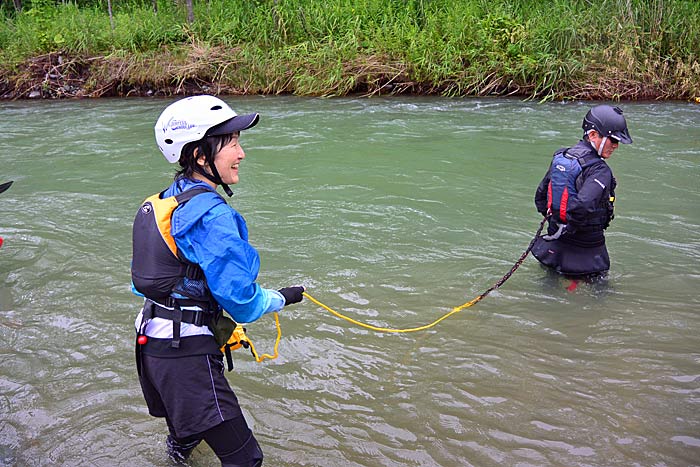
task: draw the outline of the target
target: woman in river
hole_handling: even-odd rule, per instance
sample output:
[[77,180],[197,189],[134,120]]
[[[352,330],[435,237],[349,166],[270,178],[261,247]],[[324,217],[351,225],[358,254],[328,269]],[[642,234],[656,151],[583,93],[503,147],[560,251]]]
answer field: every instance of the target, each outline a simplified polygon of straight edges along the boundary
[[170,458],[183,462],[203,439],[212,449],[225,467],[256,467],[262,464],[263,454],[240,409],[237,398],[224,375],[223,355],[220,348],[226,341],[227,318],[222,315],[223,309],[237,322],[252,322],[269,312],[278,311],[287,305],[300,302],[305,288],[298,286],[274,290],[261,287],[256,281],[260,265],[258,253],[249,243],[245,220],[215,191],[218,185],[231,197],[229,185],[238,183],[240,164],[246,156],[239,142],[240,132],[257,125],[259,114],[237,115],[224,101],[212,96],[197,96],[179,100],[167,107],[160,116],[155,127],[156,142],[169,163],[180,163],[174,182],[163,192],[146,200],[136,215],[133,232],[132,282],[136,291],[145,296],[145,304],[136,319],[137,338],[136,355],[140,384],[151,416],[165,418],[169,433],[166,443]]
[[589,110],[583,121],[584,136],[575,146],[558,150],[554,155],[550,167],[535,192],[535,204],[538,211],[549,219],[548,234],[539,237],[533,247],[532,253],[542,264],[561,274],[572,277],[595,278],[603,275],[610,269],[610,261],[605,242],[604,231],[612,220],[616,181],[610,168],[606,163],[620,143],[628,144],[632,142],[622,110],[608,105],[599,105]]

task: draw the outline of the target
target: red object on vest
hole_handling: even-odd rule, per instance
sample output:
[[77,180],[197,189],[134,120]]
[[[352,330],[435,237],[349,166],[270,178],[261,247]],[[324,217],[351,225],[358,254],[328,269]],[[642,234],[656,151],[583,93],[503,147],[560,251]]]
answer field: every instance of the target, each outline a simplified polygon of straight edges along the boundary
[[137,343],[140,345],[144,345],[146,344],[148,340],[147,336],[143,335],[139,335],[137,339]]
[[559,213],[560,219],[562,223],[566,223],[566,213],[568,201],[569,194],[567,186],[566,188],[565,186],[562,196],[559,208]]

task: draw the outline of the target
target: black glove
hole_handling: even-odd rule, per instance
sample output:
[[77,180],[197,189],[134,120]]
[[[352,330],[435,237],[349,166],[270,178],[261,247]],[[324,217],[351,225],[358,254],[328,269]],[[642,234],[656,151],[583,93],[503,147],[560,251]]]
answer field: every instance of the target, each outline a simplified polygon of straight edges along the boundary
[[303,298],[302,294],[306,289],[302,286],[294,286],[283,288],[278,290],[283,296],[285,299],[285,306],[292,304],[299,303]]

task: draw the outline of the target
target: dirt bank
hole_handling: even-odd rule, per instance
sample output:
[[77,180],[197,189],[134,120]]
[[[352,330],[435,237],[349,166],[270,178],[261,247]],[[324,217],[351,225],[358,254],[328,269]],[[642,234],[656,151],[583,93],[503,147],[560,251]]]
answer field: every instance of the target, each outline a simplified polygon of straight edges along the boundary
[[[316,93],[296,88],[294,84],[294,70],[287,70],[280,75],[269,78],[269,85],[254,85],[230,68],[237,66],[226,59],[233,53],[219,52],[216,56],[191,53],[184,57],[174,56],[168,50],[159,55],[147,58],[105,56],[89,57],[71,56],[61,52],[51,53],[32,58],[20,66],[9,70],[0,69],[0,99],[44,99],[187,95],[201,93],[224,95],[265,94],[336,95],[441,95],[450,89],[451,83],[439,84],[417,82],[411,79],[407,67],[399,63],[383,63],[380,57],[369,57],[361,63],[353,63],[343,66],[344,71],[352,76],[353,87],[341,89],[319,89]],[[700,96],[676,95],[673,86],[654,77],[631,77],[616,69],[592,70],[575,83],[547,97],[555,99],[600,100],[689,100],[700,103]],[[526,98],[543,98],[533,87],[494,75],[477,89],[472,89],[463,94],[450,94],[469,96],[502,95],[520,96]]]

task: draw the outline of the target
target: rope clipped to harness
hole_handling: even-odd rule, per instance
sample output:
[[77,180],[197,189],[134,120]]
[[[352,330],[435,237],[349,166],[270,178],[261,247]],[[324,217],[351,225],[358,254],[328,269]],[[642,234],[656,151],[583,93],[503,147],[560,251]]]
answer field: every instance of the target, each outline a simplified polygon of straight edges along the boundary
[[274,347],[274,354],[272,355],[266,353],[259,355],[252,341],[246,334],[247,330],[242,325],[237,323],[228,341],[220,349],[225,356],[227,361],[228,371],[233,370],[233,360],[231,351],[241,348],[250,349],[251,353],[258,364],[266,359],[274,360],[279,356],[278,349],[281,338],[281,330],[278,313],[274,311],[274,317],[277,331],[277,335]]
[[305,297],[314,303],[337,317],[359,326],[379,332],[396,333],[405,333],[425,330],[433,327],[442,321],[459,312],[476,304],[484,298],[494,290],[502,286],[520,266],[532,249],[537,239],[540,235],[547,220],[544,216],[535,235],[527,248],[509,271],[491,287],[475,298],[459,306],[455,307],[450,311],[431,323],[419,327],[399,329],[380,327],[361,322],[338,312],[316,299],[306,292],[302,293]]

